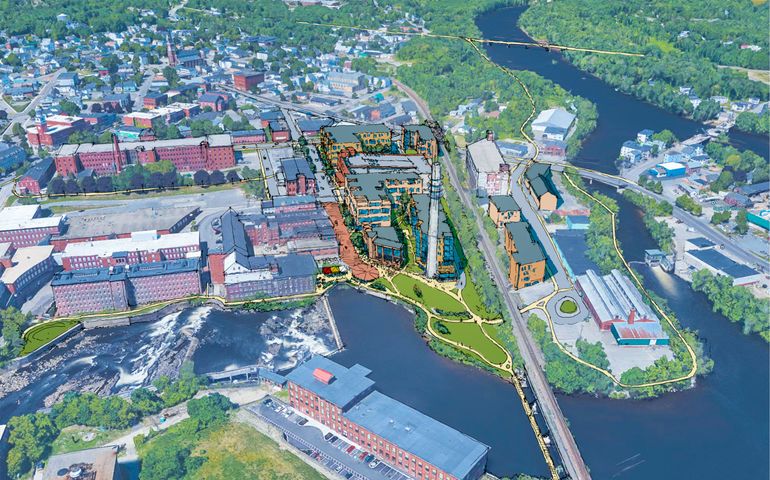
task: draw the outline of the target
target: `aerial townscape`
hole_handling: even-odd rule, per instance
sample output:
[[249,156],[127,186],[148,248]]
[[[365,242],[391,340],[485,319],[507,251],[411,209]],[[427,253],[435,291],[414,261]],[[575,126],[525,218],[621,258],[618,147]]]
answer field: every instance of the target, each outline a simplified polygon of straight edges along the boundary
[[766,1],[540,0],[376,0],[13,0],[0,3],[0,436],[0,479],[61,480],[293,479],[418,480],[770,479],[770,4]]

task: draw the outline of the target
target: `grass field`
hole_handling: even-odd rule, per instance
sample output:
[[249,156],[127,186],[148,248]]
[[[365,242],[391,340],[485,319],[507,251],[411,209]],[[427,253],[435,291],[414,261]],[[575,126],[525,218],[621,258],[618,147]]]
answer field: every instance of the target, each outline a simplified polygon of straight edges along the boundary
[[[503,363],[506,359],[506,355],[504,351],[485,336],[481,330],[482,327],[475,323],[460,323],[442,322],[445,327],[449,329],[449,334],[443,334],[441,335],[449,340],[461,343],[480,352],[488,361],[497,364]],[[434,319],[434,329],[437,321]]]
[[41,323],[30,328],[23,336],[24,346],[20,354],[25,355],[30,353],[45,344],[59,336],[80,322],[73,320],[56,320],[49,322]]
[[[430,308],[438,309],[450,312],[462,312],[466,311],[465,307],[459,302],[447,294],[428,285],[405,275],[400,274],[393,277],[393,283],[400,293],[409,298]],[[419,297],[415,290],[416,285],[422,293],[422,297]]]
[[371,286],[378,290],[388,291],[392,292],[395,291],[394,287],[387,279],[383,278],[378,278],[372,282],[370,286]]
[[461,293],[463,299],[471,310],[474,313],[480,317],[486,319],[492,319],[499,318],[499,314],[495,314],[489,311],[479,295],[475,285],[470,278],[470,274],[466,273],[466,283]]
[[569,299],[565,299],[559,306],[559,311],[565,314],[572,314],[577,312],[578,308],[575,302]]
[[322,480],[324,477],[291,453],[280,449],[279,445],[253,428],[243,424],[233,422],[224,425],[212,431],[195,446],[192,455],[206,456],[206,460],[196,473],[195,478],[216,480],[221,479],[257,479],[261,480],[302,479]]
[[121,430],[107,430],[101,431],[97,428],[81,426],[72,426],[64,428],[52,444],[52,454],[56,454],[67,453],[97,447],[122,436],[125,432]]

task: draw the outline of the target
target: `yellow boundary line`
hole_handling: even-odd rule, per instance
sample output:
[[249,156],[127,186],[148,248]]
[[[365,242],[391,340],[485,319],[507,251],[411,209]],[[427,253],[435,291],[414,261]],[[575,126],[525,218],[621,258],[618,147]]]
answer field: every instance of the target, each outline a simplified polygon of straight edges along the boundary
[[[545,315],[548,321],[552,339],[561,351],[577,362],[593,369],[603,374],[619,386],[625,388],[644,388],[675,383],[691,379],[697,374],[697,357],[693,349],[686,340],[680,330],[652,297],[643,285],[624,257],[619,245],[616,232],[616,215],[609,207],[588,192],[576,185],[569,176],[566,166],[564,177],[576,188],[609,212],[611,216],[613,245],[619,257],[632,278],[637,285],[657,311],[662,316],[684,344],[690,357],[692,365],[690,371],[685,375],[676,378],[640,384],[628,384],[624,383],[609,371],[585,361],[572,353],[557,338],[551,317],[547,310],[546,304],[554,296],[561,291],[552,276],[554,291],[547,296],[522,309],[522,313],[534,308],[540,309]],[[537,161],[540,151],[537,145],[524,129],[534,116],[537,109],[533,98],[525,84],[510,70],[493,62],[472,40],[467,40],[481,57],[511,77],[521,86],[530,102],[532,110],[529,116],[520,126],[520,131],[526,140],[535,147],[535,155],[525,164],[527,168]],[[553,238],[545,230],[550,242],[554,244]],[[612,178],[623,178],[607,174],[603,175]],[[518,181],[520,188],[522,183],[522,177],[519,177]],[[538,215],[539,222],[543,223],[543,219]],[[561,258],[557,259],[563,264]]]

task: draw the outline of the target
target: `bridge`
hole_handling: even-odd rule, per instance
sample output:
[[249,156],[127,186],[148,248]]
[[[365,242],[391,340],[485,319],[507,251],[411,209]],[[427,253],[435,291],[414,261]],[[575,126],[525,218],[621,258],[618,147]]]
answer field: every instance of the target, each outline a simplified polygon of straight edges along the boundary
[[255,379],[257,378],[260,368],[256,365],[250,365],[235,369],[206,373],[205,375],[210,381],[215,382],[225,380],[231,381],[235,378],[245,376],[246,380]]

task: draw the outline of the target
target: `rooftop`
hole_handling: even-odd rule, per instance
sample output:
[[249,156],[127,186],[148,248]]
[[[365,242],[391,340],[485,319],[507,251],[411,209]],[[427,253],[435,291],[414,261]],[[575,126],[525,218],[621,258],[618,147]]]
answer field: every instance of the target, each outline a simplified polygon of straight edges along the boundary
[[161,235],[154,231],[131,232],[131,238],[122,238],[72,243],[67,244],[61,257],[91,256],[108,257],[120,252],[129,252],[148,251],[153,252],[165,249],[194,245],[200,246],[199,232],[189,232]]
[[509,195],[494,195],[489,197],[490,203],[494,204],[498,211],[503,212],[515,211],[519,211],[520,207],[513,197]]
[[736,262],[717,251],[713,249],[706,249],[704,250],[688,250],[687,253],[693,256],[717,270],[735,279],[758,275],[758,272],[751,268],[742,264]]
[[565,129],[569,129],[575,119],[575,115],[568,112],[561,108],[555,108],[553,109],[549,109],[541,112],[536,119],[532,122],[532,126],[541,126],[543,127],[552,126]]
[[482,172],[499,172],[501,164],[505,162],[497,144],[493,141],[486,138],[470,144],[467,148],[472,160],[477,171]]
[[3,208],[0,212],[0,231],[16,230],[40,228],[53,227],[58,226],[62,220],[62,216],[40,217],[40,205],[23,205]]
[[591,303],[602,321],[614,318],[626,319],[631,310],[635,309],[639,318],[644,318],[659,321],[658,317],[643,300],[639,292],[629,279],[614,268],[609,275],[600,276],[594,270],[589,270],[583,275],[579,275],[577,279],[581,288],[589,298]]
[[371,124],[369,125],[342,125],[330,127],[324,127],[324,131],[328,133],[334,142],[339,143],[356,143],[359,141],[358,134],[363,132],[386,133],[390,133],[390,129],[386,126],[381,124]]
[[346,418],[442,470],[457,478],[465,478],[488,452],[490,447],[416,410],[377,391],[373,391],[344,414]]
[[114,480],[117,463],[117,447],[108,446],[95,448],[69,453],[54,455],[49,458],[42,476],[42,480],[61,480],[70,471],[80,471],[80,478],[91,480]]
[[516,262],[520,264],[528,264],[545,260],[545,255],[538,241],[534,239],[527,222],[524,221],[520,222],[510,222],[505,224],[505,227],[512,237],[517,252],[511,254]]
[[[119,146],[122,151],[131,150],[142,149],[146,150],[158,148],[170,148],[184,146],[197,146],[204,142],[208,142],[209,146],[213,147],[232,146],[232,140],[229,134],[215,134],[206,136],[166,140],[162,140],[131,142],[120,142]],[[66,144],[61,146],[56,155],[57,157],[94,152],[109,152],[113,150],[113,143],[100,144],[85,143],[83,144]]]
[[17,249],[12,258],[13,266],[5,270],[0,278],[0,281],[5,284],[12,284],[18,280],[20,276],[32,268],[49,258],[53,252],[53,246],[45,245],[47,246],[34,246],[24,247]]
[[58,238],[70,239],[79,238],[89,238],[94,236],[123,234],[136,231],[161,230],[169,230],[187,216],[195,213],[198,208],[188,207],[180,207],[176,208],[157,208],[141,209],[129,212],[121,213],[82,215],[71,215],[67,217],[67,231]]
[[[299,365],[286,376],[287,380],[296,384],[344,410],[348,408],[352,403],[358,400],[373,390],[374,382],[366,376],[372,371],[358,364],[348,368],[338,364],[322,356],[316,355],[309,360]],[[314,374],[317,368],[331,374],[332,378],[327,382],[321,381]]]

